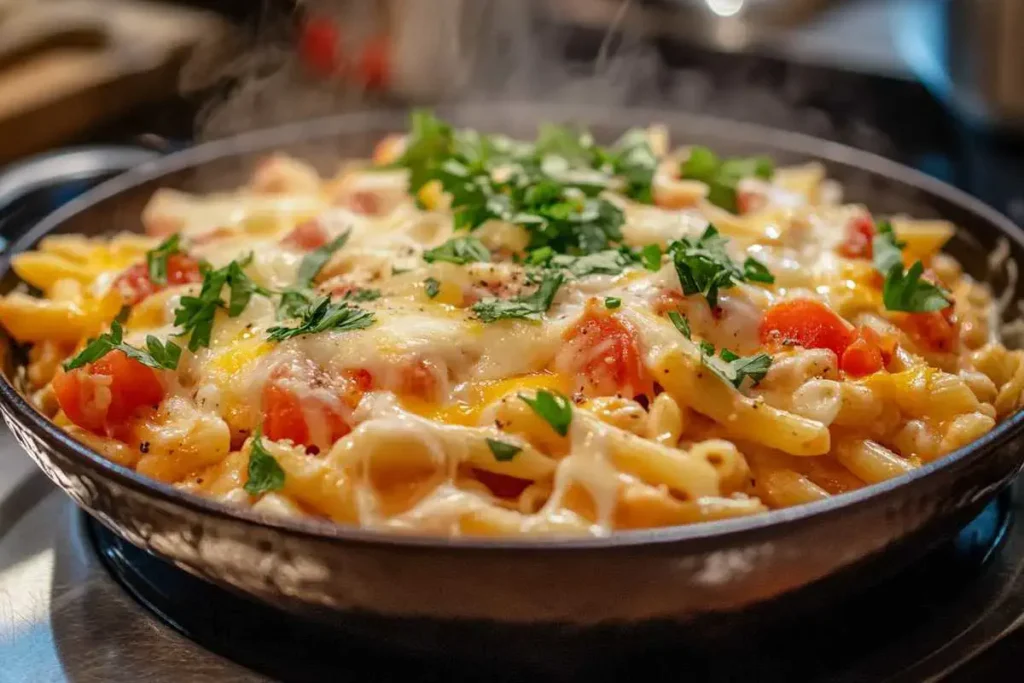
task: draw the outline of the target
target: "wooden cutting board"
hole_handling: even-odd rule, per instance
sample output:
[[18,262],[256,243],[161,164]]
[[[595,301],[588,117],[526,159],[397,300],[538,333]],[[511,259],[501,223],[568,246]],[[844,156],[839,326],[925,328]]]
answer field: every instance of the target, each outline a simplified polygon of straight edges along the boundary
[[190,52],[205,41],[215,42],[227,34],[228,26],[212,13],[141,0],[0,0],[0,163],[67,142],[85,130],[141,104],[171,97],[177,92],[177,73]]

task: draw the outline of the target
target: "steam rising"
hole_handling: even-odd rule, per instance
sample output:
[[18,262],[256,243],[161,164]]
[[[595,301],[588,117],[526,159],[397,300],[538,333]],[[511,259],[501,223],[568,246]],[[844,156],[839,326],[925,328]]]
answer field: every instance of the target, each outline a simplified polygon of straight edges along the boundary
[[[725,67],[720,59],[682,69],[668,67],[663,57],[666,48],[688,56],[694,51],[681,44],[658,43],[639,32],[642,22],[628,20],[644,3],[628,0],[393,0],[387,3],[368,3],[357,0],[306,0],[312,11],[326,13],[344,26],[344,42],[355,44],[383,28],[392,39],[391,82],[386,93],[365,92],[351,83],[312,77],[297,58],[293,36],[287,36],[292,17],[265,22],[250,45],[236,44],[202,52],[186,70],[181,87],[192,94],[216,83],[230,83],[223,96],[209,101],[197,120],[197,139],[207,139],[278,124],[371,107],[500,100],[586,103],[601,107],[641,105],[749,121],[835,139],[885,155],[893,146],[854,111],[842,122],[809,104],[812,91],[829,88],[822,76],[794,66],[768,73],[751,60],[736,59]],[[566,24],[556,8],[566,3],[613,3],[612,23],[603,34],[591,34]]]

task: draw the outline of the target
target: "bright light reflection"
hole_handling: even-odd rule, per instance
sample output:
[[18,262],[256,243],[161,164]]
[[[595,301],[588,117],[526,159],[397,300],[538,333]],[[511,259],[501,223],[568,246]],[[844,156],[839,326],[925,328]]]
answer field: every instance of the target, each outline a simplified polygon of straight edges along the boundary
[[739,13],[744,6],[745,0],[706,0],[709,9],[715,14],[721,17],[730,17]]

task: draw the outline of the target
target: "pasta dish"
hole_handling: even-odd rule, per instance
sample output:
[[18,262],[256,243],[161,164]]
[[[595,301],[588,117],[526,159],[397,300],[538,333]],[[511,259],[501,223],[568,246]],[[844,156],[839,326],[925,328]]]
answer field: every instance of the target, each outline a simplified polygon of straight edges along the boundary
[[902,475],[975,440],[1019,408],[1024,387],[1024,355],[999,343],[991,292],[940,250],[956,229],[947,221],[873,215],[866,206],[843,202],[842,189],[817,162],[781,168],[768,157],[728,158],[700,145],[673,148],[660,126],[629,131],[606,147],[580,129],[545,125],[532,142],[455,128],[426,112],[415,112],[408,133],[381,139],[371,160],[347,162],[326,177],[299,159],[277,154],[260,163],[244,188],[205,196],[167,189],[156,192],[141,216],[144,234],[52,235],[12,261],[24,285],[0,299],[0,322],[28,351],[21,383],[36,406],[70,434],[115,463],[184,490],[267,515],[322,518],[372,529],[447,535],[589,535],[737,517],[826,498]]

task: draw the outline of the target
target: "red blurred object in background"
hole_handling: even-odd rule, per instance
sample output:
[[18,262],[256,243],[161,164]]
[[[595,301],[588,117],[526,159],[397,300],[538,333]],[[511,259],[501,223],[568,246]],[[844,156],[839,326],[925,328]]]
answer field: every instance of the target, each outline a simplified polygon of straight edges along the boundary
[[303,22],[300,34],[298,48],[301,61],[314,75],[327,78],[342,77],[369,89],[379,89],[387,84],[390,68],[390,42],[386,35],[379,34],[367,39],[353,57],[345,54],[342,26],[335,20],[320,16],[310,16]]

